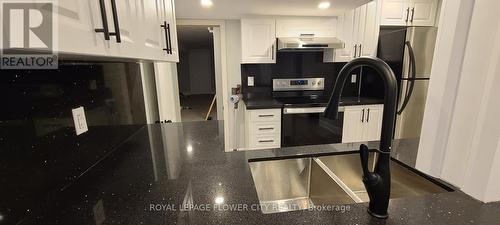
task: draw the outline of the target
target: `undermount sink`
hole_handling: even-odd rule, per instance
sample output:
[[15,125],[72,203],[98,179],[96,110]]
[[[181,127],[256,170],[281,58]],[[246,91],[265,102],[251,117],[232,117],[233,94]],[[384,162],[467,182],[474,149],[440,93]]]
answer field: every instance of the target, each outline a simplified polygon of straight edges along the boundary
[[[314,158],[304,158],[268,161],[250,162],[250,166],[254,182],[261,206],[261,210],[264,214],[308,209],[314,206],[325,205],[339,205],[366,202],[370,201],[361,179],[362,171],[358,153]],[[424,177],[392,160],[390,165],[392,178],[391,183],[391,198],[397,198],[414,196],[451,191],[442,185],[438,185],[436,181],[432,181],[428,178]],[[371,153],[369,163],[373,165],[374,154]]]

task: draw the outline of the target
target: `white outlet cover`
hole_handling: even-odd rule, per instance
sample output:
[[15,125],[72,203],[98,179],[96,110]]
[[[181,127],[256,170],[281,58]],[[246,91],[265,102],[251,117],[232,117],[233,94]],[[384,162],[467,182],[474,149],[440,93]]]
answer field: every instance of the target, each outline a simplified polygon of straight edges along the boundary
[[84,133],[88,131],[88,128],[85,115],[84,108],[85,107],[77,107],[79,108],[72,109],[72,113],[75,127],[76,135],[79,135]]
[[248,86],[254,86],[255,85],[254,82],[254,77],[252,76],[248,76]]
[[351,83],[356,83],[357,79],[357,75],[356,74],[352,74],[351,77]]

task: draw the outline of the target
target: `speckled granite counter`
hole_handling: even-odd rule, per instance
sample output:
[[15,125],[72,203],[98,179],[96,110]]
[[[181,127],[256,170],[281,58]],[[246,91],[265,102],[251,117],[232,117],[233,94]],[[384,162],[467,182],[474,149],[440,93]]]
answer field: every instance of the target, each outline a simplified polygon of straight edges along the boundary
[[[271,214],[263,214],[257,210],[216,210],[212,208],[200,208],[190,211],[182,211],[177,206],[184,203],[213,205],[215,201],[223,200],[224,204],[244,204],[253,205],[259,203],[248,164],[249,160],[306,156],[313,154],[330,154],[356,150],[357,144],[328,145],[241,152],[223,152],[222,123],[216,121],[157,125],[144,127],[111,153],[111,155],[88,171],[65,190],[47,197],[38,208],[32,209],[23,221],[12,221],[21,224],[96,224],[95,220],[105,219],[105,224],[346,224],[479,224],[497,224],[500,220],[500,203],[483,204],[458,191],[413,198],[391,199],[389,212],[391,216],[386,220],[372,219],[366,212],[366,204],[347,205],[346,210],[314,211],[309,210]],[[405,144],[397,145],[402,147],[398,151],[403,155]],[[8,213],[3,220],[8,221]]]
[[[257,95],[259,96],[245,97],[242,99],[247,109],[264,109],[281,108],[285,105],[271,96],[261,95]],[[346,106],[355,105],[362,105],[379,104],[383,104],[383,99],[374,98],[370,98],[362,97],[364,98],[350,97],[343,97],[340,105]],[[321,106],[326,106],[328,103],[325,103]]]

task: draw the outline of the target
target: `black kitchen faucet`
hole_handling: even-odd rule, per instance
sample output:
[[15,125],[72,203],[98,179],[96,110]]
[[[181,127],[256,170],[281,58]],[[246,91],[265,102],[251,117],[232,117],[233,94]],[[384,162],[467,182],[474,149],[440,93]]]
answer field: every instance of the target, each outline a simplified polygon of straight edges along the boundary
[[370,172],[368,168],[368,160],[369,150],[366,145],[360,145],[360,157],[363,170],[363,182],[367,191],[370,200],[368,212],[373,216],[379,218],[387,218],[391,184],[391,179],[389,163],[390,163],[390,154],[396,114],[397,94],[397,81],[395,76],[389,65],[382,60],[377,58],[362,57],[353,60],[343,67],[336,81],[333,92],[325,112],[325,117],[332,119],[337,117],[339,103],[344,84],[354,69],[364,66],[373,68],[377,72],[384,83],[385,92],[383,117],[379,153],[375,167],[374,172]]

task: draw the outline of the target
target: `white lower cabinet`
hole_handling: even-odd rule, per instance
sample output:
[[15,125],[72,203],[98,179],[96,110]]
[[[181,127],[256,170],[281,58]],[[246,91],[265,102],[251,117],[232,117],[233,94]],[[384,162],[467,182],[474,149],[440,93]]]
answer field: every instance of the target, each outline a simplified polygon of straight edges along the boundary
[[343,130],[342,143],[360,142],[369,141],[375,141],[380,140],[381,132],[383,109],[383,105],[362,105],[358,106],[345,106],[344,119]]
[[281,148],[281,109],[260,109],[256,110],[245,110],[245,130],[246,136],[245,141],[247,150],[252,150],[272,148]]

